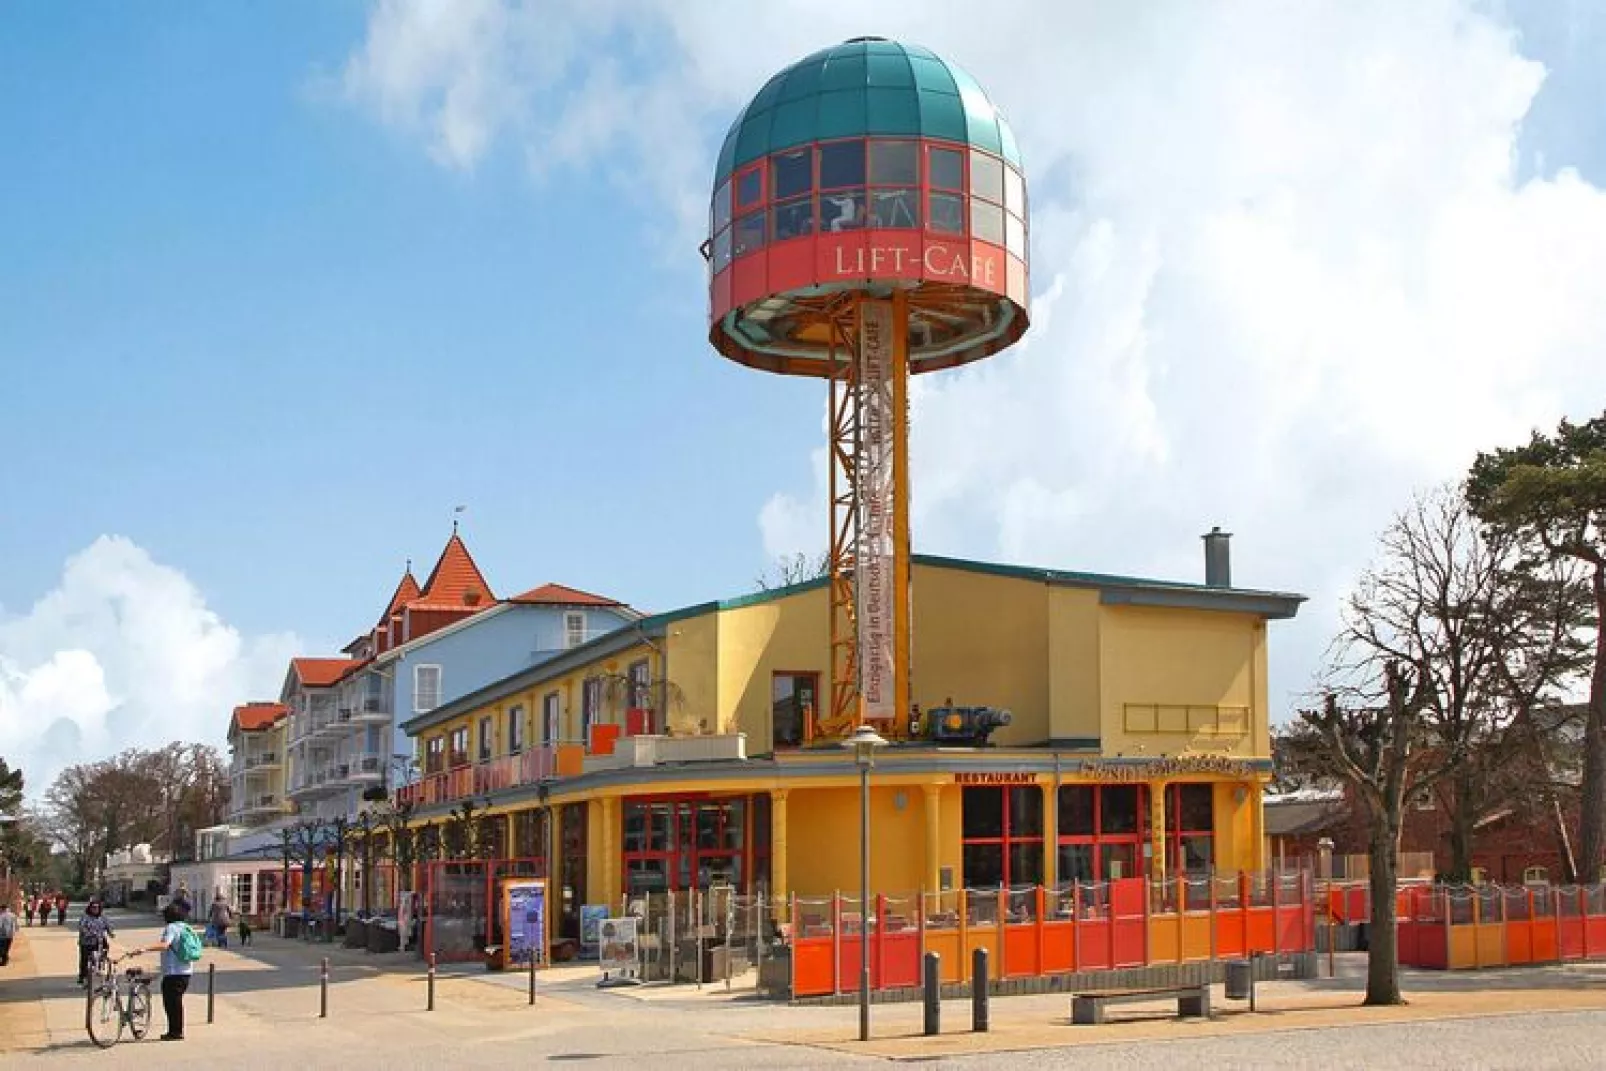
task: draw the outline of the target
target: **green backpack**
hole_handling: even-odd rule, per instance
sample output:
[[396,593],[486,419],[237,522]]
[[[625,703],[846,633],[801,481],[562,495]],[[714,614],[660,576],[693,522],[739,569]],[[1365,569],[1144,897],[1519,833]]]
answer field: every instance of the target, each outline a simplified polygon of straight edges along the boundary
[[185,963],[193,963],[201,959],[203,952],[203,944],[201,939],[189,925],[182,925],[172,944],[172,951],[178,960]]

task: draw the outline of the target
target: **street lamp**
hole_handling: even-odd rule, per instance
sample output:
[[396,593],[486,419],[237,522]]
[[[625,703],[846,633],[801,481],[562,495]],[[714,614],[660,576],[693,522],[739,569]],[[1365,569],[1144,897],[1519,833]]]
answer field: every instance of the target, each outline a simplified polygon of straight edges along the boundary
[[860,788],[861,968],[859,992],[859,1041],[869,1041],[870,965],[870,946],[869,923],[870,915],[869,880],[869,772],[873,766],[875,750],[889,743],[867,724],[862,724],[840,745],[852,750],[860,773]]
[[1329,978],[1336,976],[1336,915],[1333,909],[1333,879],[1332,856],[1335,845],[1330,837],[1323,836],[1317,843],[1320,874],[1326,878],[1326,904],[1323,914],[1326,920],[1326,937],[1328,945]]

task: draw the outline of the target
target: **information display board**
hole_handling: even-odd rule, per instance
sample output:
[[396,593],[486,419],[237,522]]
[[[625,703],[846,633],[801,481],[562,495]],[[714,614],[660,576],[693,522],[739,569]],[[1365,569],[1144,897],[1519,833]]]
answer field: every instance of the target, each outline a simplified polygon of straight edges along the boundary
[[509,966],[529,966],[532,954],[538,966],[547,963],[545,933],[546,881],[538,879],[514,878],[501,881],[501,893],[503,921],[507,944],[504,962]]

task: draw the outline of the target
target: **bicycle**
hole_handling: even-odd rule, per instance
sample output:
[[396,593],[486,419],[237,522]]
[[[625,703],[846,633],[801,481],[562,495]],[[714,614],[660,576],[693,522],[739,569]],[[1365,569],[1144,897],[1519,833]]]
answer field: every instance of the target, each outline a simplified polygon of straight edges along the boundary
[[140,952],[131,952],[115,959],[103,954],[104,969],[96,971],[91,977],[86,1006],[85,1028],[95,1045],[105,1050],[120,1041],[125,1029],[137,1040],[142,1040],[148,1032],[152,1011],[150,986],[153,979],[140,966],[129,967],[119,975],[115,969],[124,962],[137,956]]

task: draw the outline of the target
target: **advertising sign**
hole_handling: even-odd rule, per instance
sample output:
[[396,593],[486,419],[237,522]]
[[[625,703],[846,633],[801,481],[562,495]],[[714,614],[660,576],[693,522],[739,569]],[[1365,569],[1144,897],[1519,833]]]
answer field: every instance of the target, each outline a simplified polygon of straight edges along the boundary
[[509,966],[529,964],[533,954],[538,965],[545,963],[545,884],[543,880],[521,879],[506,879],[501,883],[502,891],[504,932],[507,938],[506,962]]
[[581,905],[581,954],[588,957],[597,954],[600,938],[600,925],[609,916],[609,907],[605,905]]
[[600,963],[606,980],[612,975],[618,975],[620,980],[635,979],[639,971],[639,943],[637,939],[637,918],[606,918],[599,923]]
[[889,301],[868,301],[860,304],[859,375],[861,398],[860,444],[856,462],[860,497],[856,547],[858,655],[864,718],[885,721],[896,717],[894,681],[894,511],[893,308]]

